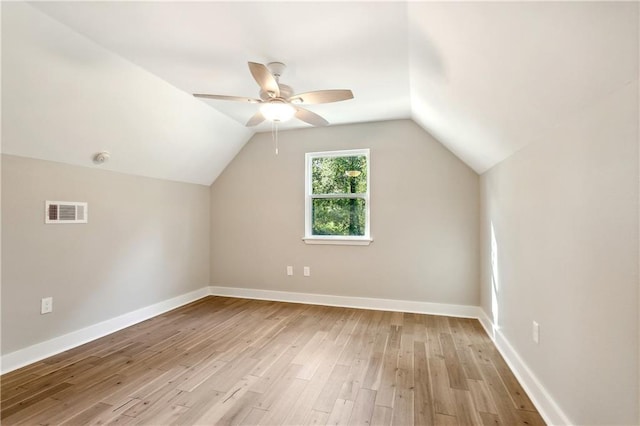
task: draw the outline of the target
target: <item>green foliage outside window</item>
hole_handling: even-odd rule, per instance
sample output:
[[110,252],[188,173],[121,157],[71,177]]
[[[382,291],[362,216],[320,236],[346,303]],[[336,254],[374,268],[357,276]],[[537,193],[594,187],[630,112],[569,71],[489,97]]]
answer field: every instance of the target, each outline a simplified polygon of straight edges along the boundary
[[[334,157],[319,157],[312,160],[312,235],[364,236],[365,232],[366,210],[366,201],[364,197],[367,191],[367,158],[363,155],[356,156]],[[334,197],[321,197],[329,195]]]

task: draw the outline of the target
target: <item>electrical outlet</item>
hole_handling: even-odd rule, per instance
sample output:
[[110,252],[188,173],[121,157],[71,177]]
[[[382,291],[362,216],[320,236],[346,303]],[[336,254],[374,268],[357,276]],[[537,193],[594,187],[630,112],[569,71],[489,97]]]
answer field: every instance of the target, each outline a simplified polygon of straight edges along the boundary
[[309,275],[310,277],[310,267],[308,266],[304,266],[303,271],[303,275],[308,277]]
[[288,276],[292,276],[293,274],[293,266],[287,266],[286,268],[286,272]]
[[539,343],[539,339],[540,331],[539,324],[535,321],[533,321],[532,328],[532,335],[533,341],[537,344]]
[[53,298],[51,297],[41,298],[41,314],[51,313],[53,309]]

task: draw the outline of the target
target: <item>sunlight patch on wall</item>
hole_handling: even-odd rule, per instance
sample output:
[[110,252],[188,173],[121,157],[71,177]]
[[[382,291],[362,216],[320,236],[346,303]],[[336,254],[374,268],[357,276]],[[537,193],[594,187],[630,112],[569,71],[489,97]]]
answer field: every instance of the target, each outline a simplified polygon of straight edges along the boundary
[[498,248],[493,222],[491,222],[491,294],[491,309],[494,331],[499,328],[499,305],[498,301],[499,285],[498,253]]

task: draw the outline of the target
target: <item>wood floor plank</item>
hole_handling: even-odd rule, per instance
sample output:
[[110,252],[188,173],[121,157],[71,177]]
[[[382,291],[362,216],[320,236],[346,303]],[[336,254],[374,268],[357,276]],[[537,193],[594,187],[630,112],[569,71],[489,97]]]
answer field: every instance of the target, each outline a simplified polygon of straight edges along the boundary
[[85,424],[93,426],[103,425],[108,424],[112,422],[117,418],[122,415],[125,411],[138,402],[138,399],[131,399],[120,406],[116,407],[112,407],[112,409],[104,411],[99,414],[88,420]]
[[414,343],[413,325],[411,320],[405,320],[405,324],[402,329],[402,332],[400,338],[400,344],[398,356],[398,368],[402,369],[411,370],[413,369],[414,356],[413,349],[414,351],[413,341]]
[[[229,364],[218,357],[213,355],[200,364],[192,366],[187,371],[171,380],[176,382],[177,389],[191,392],[201,384],[207,380],[212,376],[217,374],[225,368]],[[168,372],[175,371],[173,370],[168,370]]]
[[225,393],[230,390],[244,375],[249,373],[259,361],[250,357],[251,351],[250,347],[247,350],[240,354],[232,361],[219,368],[215,374],[209,376],[206,380],[209,381],[215,382],[215,389]]
[[55,409],[55,407],[59,405],[59,401],[51,398],[46,398],[36,403],[23,408],[13,413],[2,419],[2,424],[12,425],[19,424],[23,424],[28,425],[35,424],[32,419],[43,414],[43,412]]
[[481,364],[480,367],[484,380],[490,392],[493,401],[494,401],[499,418],[502,423],[506,425],[513,425],[518,423],[517,416],[515,412],[516,407],[508,392],[494,367],[490,362],[485,364]]
[[32,375],[25,377],[23,383],[16,383],[17,386],[7,389],[3,387],[2,392],[2,406],[7,407],[24,398],[25,395],[29,396],[61,383],[70,383],[72,384],[77,375],[94,367],[94,362],[100,359],[97,357],[86,357],[83,360],[69,364],[62,363],[60,369],[41,376]]
[[[154,410],[150,412],[136,423],[139,425],[147,425],[151,423],[161,425],[165,425],[173,423],[179,418],[181,414],[189,410],[189,408],[179,405],[169,403],[171,404],[158,405]],[[153,419],[148,421],[147,418]]]
[[259,381],[253,386],[251,390],[256,391],[256,389],[263,391],[261,397],[258,401],[255,406],[260,409],[269,410],[273,404],[277,402],[281,394],[291,387],[292,383],[296,380],[297,374],[301,367],[299,364],[288,363],[282,375],[279,375],[271,384],[271,386],[265,389],[260,386],[263,382]]
[[187,410],[180,413],[168,424],[183,425],[194,425],[201,416],[208,411],[211,406],[221,400],[225,393],[200,387],[199,387],[193,392],[184,392],[176,397],[172,402],[173,405],[180,405],[187,408]]
[[[24,380],[25,377],[31,375],[40,375],[40,370],[49,367],[46,361],[54,357],[46,359],[42,361],[36,362],[4,374],[2,377],[2,387],[7,383],[12,383],[15,381],[19,381]],[[64,356],[67,354],[63,353],[55,356]]]
[[349,372],[349,367],[340,364],[336,364],[333,369],[329,378],[323,387],[323,388],[313,406],[314,410],[330,413],[344,383],[345,379]]
[[483,426],[499,426],[503,424],[500,421],[499,417],[497,414],[484,412],[479,412],[479,413],[483,423],[482,422]]
[[376,392],[365,388],[361,388],[354,403],[349,420],[349,425],[366,425],[370,424],[374,409],[376,396]]
[[104,412],[112,409],[111,405],[100,402],[91,406],[87,409],[81,412],[65,421],[60,424],[62,425],[82,425],[86,424],[90,421]]
[[455,416],[456,411],[454,397],[451,389],[449,383],[446,365],[444,359],[439,357],[435,357],[433,358],[428,358],[428,363],[432,387],[433,391],[432,390],[434,408],[434,412],[437,413]]
[[[133,386],[127,389],[125,401],[117,401],[118,395],[114,393],[103,399],[103,402],[111,403],[115,406],[119,406],[131,399],[143,399],[157,390],[157,389],[175,381],[178,377],[182,376],[189,367],[178,365],[168,371],[156,370],[150,370],[155,372],[155,376],[143,383],[136,383],[137,386]],[[176,386],[183,390],[193,390],[191,389],[185,389],[179,384]]]
[[[392,423],[392,409],[388,407],[379,406],[375,405],[371,421],[371,426],[390,426]],[[421,425],[421,423],[413,423],[417,425]]]
[[217,382],[213,379],[212,376],[197,387],[192,391],[185,391],[178,395],[175,401],[175,404],[182,405],[190,408],[199,407],[207,407],[211,404],[214,403],[226,393],[226,392],[218,390]]
[[463,426],[461,425],[468,426],[463,423],[459,423],[456,417],[454,416],[446,415],[438,413],[436,415],[436,424],[439,426]]
[[361,320],[364,311],[355,309],[351,309],[351,314],[347,320],[344,326],[338,335],[335,340],[336,345],[340,346],[344,346],[348,343],[358,324]]
[[337,399],[334,404],[334,406],[329,416],[329,420],[327,421],[327,425],[335,425],[337,426],[348,425],[354,405],[354,401],[350,400],[341,399]]
[[379,389],[381,378],[384,354],[389,334],[387,333],[380,333],[375,337],[373,352],[370,358],[362,385],[362,387],[373,390]]
[[380,385],[378,388],[375,404],[383,406],[392,407],[396,387],[398,363],[398,355],[400,350],[401,332],[402,334],[401,326],[395,325],[391,325],[388,342],[384,352],[382,372],[381,374]]
[[249,426],[256,425],[260,424],[263,417],[267,414],[266,410],[256,408],[252,408],[246,417],[242,420],[240,424]]
[[220,297],[208,297],[0,377],[1,415],[3,425],[85,424],[90,425],[168,424],[185,425],[367,424],[408,426],[463,424],[544,426],[544,421],[477,320],[397,312],[389,312]]
[[328,311],[334,314],[334,318],[332,318],[333,323],[330,328],[328,332],[327,339],[328,341],[335,342],[342,333],[344,328],[347,324],[347,320],[354,315],[354,310],[344,310],[339,310],[341,311],[333,310]]
[[414,366],[413,370],[415,391],[414,392],[414,425],[433,425],[435,421],[434,419],[435,411],[432,393],[431,383],[426,350],[426,342],[414,341]]
[[326,425],[329,418],[329,413],[322,411],[312,410],[310,415],[303,424],[309,426],[322,426]]
[[350,337],[347,347],[343,352],[338,362],[345,365],[351,365],[355,359],[368,359],[369,355],[373,348],[374,338],[378,325],[382,319],[383,313],[379,311],[375,311],[370,314],[361,316],[359,321]]
[[486,383],[482,380],[475,380],[469,379],[468,383],[471,394],[475,405],[479,412],[483,412],[497,414],[497,409],[491,395]]
[[463,390],[468,390],[467,377],[460,361],[451,335],[447,333],[440,333],[440,340],[442,347],[446,368],[450,383],[451,388]]
[[260,377],[260,379],[252,388],[253,391],[260,393],[265,393],[283,378],[288,377],[292,374],[296,375],[301,366],[291,362],[301,348],[289,346],[280,356],[275,363],[268,368]]
[[426,327],[423,333],[426,336],[427,352],[429,358],[438,357],[443,357],[442,349],[439,338],[440,330],[438,326],[437,317],[432,315],[425,315],[425,321]]
[[492,362],[505,386],[518,409],[532,411],[536,411],[535,407],[526,394],[524,390],[518,382],[504,360],[499,354],[492,359]]
[[122,375],[115,374],[102,379],[95,383],[84,386],[78,386],[70,387],[59,394],[52,395],[52,398],[61,401],[55,409],[44,413],[36,420],[42,425],[55,425],[67,421],[75,416],[80,412],[90,408],[100,401],[103,397],[119,387],[125,379]]
[[0,418],[3,419],[43,400],[59,393],[72,386],[70,383],[61,383],[60,384],[50,387],[41,392],[36,393],[31,396],[24,395],[24,398],[19,401],[13,401],[13,405],[3,405]]
[[[320,342],[309,343],[296,357],[293,362],[297,364],[296,359],[302,359],[302,362],[297,362],[302,365],[297,377],[301,379],[309,380],[313,377],[323,360],[330,354],[332,350],[338,350],[333,345],[325,340],[327,336],[328,332],[319,332],[321,337]],[[310,353],[304,352],[311,349]]]
[[279,393],[279,397],[272,403],[264,417],[260,420],[260,424],[269,425],[278,425],[285,424],[286,419],[290,413],[291,407],[294,407],[303,391],[308,384],[308,381],[301,379],[295,378],[289,382],[284,390]]
[[[285,420],[285,423],[297,425],[307,423],[313,409],[315,403],[324,389],[333,372],[336,361],[341,352],[339,348],[337,348],[332,343],[326,345],[321,354],[322,355],[320,365],[318,365],[314,374],[309,379],[295,406],[290,411],[290,413]],[[300,378],[305,376],[298,373],[296,377]]]
[[214,404],[209,404],[209,408],[196,421],[196,423],[203,424],[220,424],[220,419],[236,405],[258,379],[257,376],[245,375],[224,395]]
[[132,417],[135,417],[140,419],[152,417],[146,413],[152,411],[158,411],[162,409],[162,407],[176,399],[183,391],[176,389],[172,384],[168,384],[159,388],[154,392],[137,403],[122,414]]
[[157,388],[160,383],[153,380],[156,378],[163,375],[162,370],[148,369],[138,374],[128,377],[126,381],[117,389],[111,392],[108,392],[101,400],[103,403],[114,406],[119,406],[131,399],[132,396],[138,396],[142,397],[147,396],[138,391],[145,386],[148,382],[154,382],[154,388]]
[[516,410],[516,416],[519,420],[521,425],[536,426],[542,426],[546,424],[540,414],[536,411],[526,410]]
[[414,392],[413,373],[412,369],[398,368],[397,375],[397,387],[394,397],[392,419],[393,417],[393,424],[400,425],[414,425]]
[[133,417],[130,417],[123,414],[122,414],[118,416],[117,416],[107,423],[107,425],[112,426],[122,426],[135,425],[139,423],[139,420]]
[[260,396],[260,394],[251,391],[247,391],[238,398],[237,402],[228,409],[220,419],[216,422],[216,426],[232,426],[239,425],[244,418],[248,416]]
[[471,352],[471,348],[467,346],[467,347],[455,350],[464,372],[465,377],[469,379],[482,381],[482,376],[474,358]]
[[289,345],[277,343],[279,344],[265,345],[259,353],[254,353],[251,357],[259,361],[249,374],[260,377],[272,366],[273,366],[289,347]]
[[361,386],[367,370],[368,361],[359,359],[355,359],[349,368],[349,372],[344,381],[338,396],[339,399],[349,400],[354,401]]
[[34,374],[26,374],[22,375],[14,376],[12,378],[6,379],[3,378],[0,384],[0,402],[4,401],[9,398],[13,397],[16,393],[20,393],[24,388],[24,384],[34,381],[41,377],[41,376]]
[[478,425],[482,424],[482,421],[473,402],[473,400],[470,391],[461,390],[459,389],[453,389],[454,398],[456,410],[456,418],[459,423],[465,425]]

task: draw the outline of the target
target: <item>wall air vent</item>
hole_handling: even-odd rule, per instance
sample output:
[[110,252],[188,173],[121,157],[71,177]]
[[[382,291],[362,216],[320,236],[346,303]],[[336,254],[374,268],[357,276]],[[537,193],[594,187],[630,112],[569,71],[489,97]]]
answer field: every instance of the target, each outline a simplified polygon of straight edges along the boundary
[[69,224],[74,223],[88,223],[88,204],[85,202],[50,201],[45,201],[45,224],[60,224],[65,223]]

